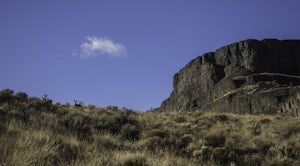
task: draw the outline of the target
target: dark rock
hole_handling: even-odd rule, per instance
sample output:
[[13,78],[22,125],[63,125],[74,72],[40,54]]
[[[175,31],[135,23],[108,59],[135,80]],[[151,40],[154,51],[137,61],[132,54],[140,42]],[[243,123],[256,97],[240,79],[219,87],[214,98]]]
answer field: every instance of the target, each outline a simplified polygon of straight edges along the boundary
[[271,114],[288,112],[294,115],[298,115],[300,110],[298,109],[300,101],[297,97],[300,93],[300,40],[288,40],[266,39],[261,41],[250,39],[243,41],[234,43],[216,50],[215,52],[207,53],[194,59],[190,62],[174,76],[173,83],[173,90],[169,98],[162,102],[160,109],[172,111],[185,111],[200,110],[241,113],[266,113]]

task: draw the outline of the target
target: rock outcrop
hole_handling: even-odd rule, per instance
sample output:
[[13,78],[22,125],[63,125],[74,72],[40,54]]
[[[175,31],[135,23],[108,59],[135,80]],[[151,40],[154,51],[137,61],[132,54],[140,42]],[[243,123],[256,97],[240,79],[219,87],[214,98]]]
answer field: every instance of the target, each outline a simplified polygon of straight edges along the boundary
[[169,111],[186,111],[199,110],[244,113],[264,113],[271,114],[284,112],[295,115],[300,113],[299,107],[300,101],[299,97],[300,91],[300,40],[288,40],[266,39],[261,41],[249,39],[228,45],[217,50],[215,52],[207,53],[194,59],[190,62],[174,76],[173,83],[173,90],[169,98],[162,102],[160,109]]

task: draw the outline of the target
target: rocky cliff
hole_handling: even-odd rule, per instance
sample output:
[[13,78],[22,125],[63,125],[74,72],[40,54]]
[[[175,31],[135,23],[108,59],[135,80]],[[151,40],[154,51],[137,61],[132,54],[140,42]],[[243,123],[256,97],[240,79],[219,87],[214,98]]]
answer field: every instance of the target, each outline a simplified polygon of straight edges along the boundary
[[288,40],[266,39],[261,41],[249,39],[228,45],[216,50],[215,52],[207,53],[194,59],[190,62],[174,76],[173,83],[173,90],[169,98],[162,102],[160,109],[170,111],[188,111],[197,110],[216,111],[240,113],[266,113],[271,114],[284,112],[295,115],[299,114],[300,94],[300,40]]

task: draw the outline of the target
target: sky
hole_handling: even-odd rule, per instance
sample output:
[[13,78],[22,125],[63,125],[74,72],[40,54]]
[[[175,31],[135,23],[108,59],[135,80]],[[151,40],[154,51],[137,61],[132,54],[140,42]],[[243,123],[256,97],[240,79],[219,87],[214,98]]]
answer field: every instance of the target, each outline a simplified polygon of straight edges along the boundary
[[25,92],[30,96],[42,97],[45,93],[55,102],[74,104],[74,98],[86,104],[93,104],[100,107],[112,105],[137,110],[146,110],[160,106],[161,102],[169,96],[172,90],[173,75],[194,58],[207,52],[211,52],[225,45],[250,38],[259,40],[267,38],[290,39],[300,39],[300,0],[294,0],[172,0],[32,0],[0,0],[0,90],[9,88],[17,92]]

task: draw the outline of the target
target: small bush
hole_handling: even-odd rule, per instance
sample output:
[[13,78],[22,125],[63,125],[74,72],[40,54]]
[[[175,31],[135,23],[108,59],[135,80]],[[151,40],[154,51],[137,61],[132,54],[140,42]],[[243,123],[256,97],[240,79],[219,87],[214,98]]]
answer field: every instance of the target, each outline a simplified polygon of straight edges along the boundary
[[224,122],[229,120],[228,116],[223,114],[219,115],[215,115],[214,117],[214,120],[217,121]]
[[169,137],[169,133],[166,131],[159,129],[154,129],[149,131],[145,134],[145,136],[146,138],[151,137],[158,136],[156,137],[164,138],[168,138]]
[[273,144],[275,143],[271,142],[273,140],[258,139],[254,139],[253,142],[255,143],[257,151],[262,152],[260,153],[266,154],[268,153],[270,148],[275,145]]
[[259,122],[254,122],[252,126],[251,131],[253,135],[260,135],[262,131],[261,128],[261,123]]
[[120,142],[121,141],[112,135],[107,135],[105,136],[99,137],[95,140],[96,144],[97,151],[98,150],[102,152],[106,152],[118,150],[122,150],[124,149],[124,145]]
[[135,125],[125,124],[122,128],[120,132],[120,135],[122,139],[126,139],[131,141],[135,141],[139,139],[140,135],[140,133],[139,128]]
[[264,124],[268,124],[272,121],[269,119],[265,118],[259,121],[261,122],[259,123]]
[[175,121],[178,123],[181,123],[186,122],[186,118],[181,116],[176,118],[175,117]]
[[196,149],[193,153],[193,157],[194,157],[199,160],[202,161],[207,161],[211,159],[212,149],[213,148],[207,147],[202,147],[201,149],[197,150]]
[[262,156],[258,154],[255,154],[251,155],[245,155],[243,163],[244,166],[246,164],[252,166],[262,165],[262,163],[264,159],[265,158],[260,157]]
[[148,166],[147,161],[143,156],[135,154],[130,153],[122,155],[122,157],[118,157],[117,160],[118,160],[117,162],[118,164],[116,165],[121,166]]
[[214,148],[212,152],[212,157],[214,161],[220,164],[225,164],[229,163],[229,159],[227,155],[228,155],[227,149],[223,148]]
[[138,149],[143,150],[147,150],[155,153],[156,152],[157,152],[164,149],[166,146],[166,141],[163,139],[156,136],[155,137],[151,137],[140,140],[137,145],[138,145]]
[[193,135],[189,134],[186,134],[184,135],[178,139],[177,144],[178,148],[184,148],[188,146],[188,144],[192,142],[193,140]]
[[204,144],[207,146],[220,147],[224,146],[224,144],[226,140],[225,136],[221,133],[215,132],[214,133],[210,133],[204,137],[205,141]]
[[24,92],[19,92],[15,94],[16,100],[21,101],[22,102],[27,101],[28,97],[28,95]]
[[5,133],[1,135],[3,136],[0,136],[0,162],[3,163],[11,163],[9,162],[13,160],[12,159],[13,155],[16,149],[16,143],[18,136],[19,138],[19,133],[16,131],[8,131]]
[[10,89],[7,89],[0,91],[0,102],[8,102],[12,100],[13,98],[14,91]]

